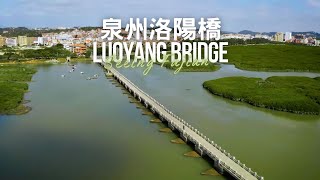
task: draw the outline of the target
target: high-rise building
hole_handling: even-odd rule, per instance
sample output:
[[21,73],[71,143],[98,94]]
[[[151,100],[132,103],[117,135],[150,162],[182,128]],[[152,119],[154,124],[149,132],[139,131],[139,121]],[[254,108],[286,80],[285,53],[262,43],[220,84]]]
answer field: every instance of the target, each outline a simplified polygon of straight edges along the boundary
[[285,35],[285,41],[288,41],[292,39],[292,33],[290,32],[286,32]]
[[27,36],[18,36],[18,45],[21,46],[27,46],[28,44]]
[[27,46],[30,46],[36,43],[34,42],[37,41],[37,37],[27,37]]
[[37,37],[34,43],[35,44],[39,45],[43,45],[44,43],[44,38],[42,37]]
[[284,33],[281,32],[277,32],[274,37],[274,40],[280,42],[284,42]]
[[5,45],[6,45],[6,38],[1,36],[0,37],[0,47],[1,47]]
[[17,38],[15,37],[11,37],[13,38],[6,38],[6,45],[10,47],[15,46],[17,46]]

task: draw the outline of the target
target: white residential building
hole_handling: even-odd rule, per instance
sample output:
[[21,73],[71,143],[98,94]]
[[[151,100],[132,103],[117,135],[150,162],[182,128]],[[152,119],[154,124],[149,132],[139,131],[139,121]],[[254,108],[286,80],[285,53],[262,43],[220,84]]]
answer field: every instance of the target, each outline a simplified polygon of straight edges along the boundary
[[267,35],[260,34],[256,34],[255,37],[256,38],[261,38],[270,40],[273,38]]
[[18,42],[17,44],[17,38],[15,37],[11,37],[13,38],[7,38],[6,41],[6,45],[10,47],[17,46]]
[[290,32],[285,32],[285,41],[288,41],[292,39],[292,33]]

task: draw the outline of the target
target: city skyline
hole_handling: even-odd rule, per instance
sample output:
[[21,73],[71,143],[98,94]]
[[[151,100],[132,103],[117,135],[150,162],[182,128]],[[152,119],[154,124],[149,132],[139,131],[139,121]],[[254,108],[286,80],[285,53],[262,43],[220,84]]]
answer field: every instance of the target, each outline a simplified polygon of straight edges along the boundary
[[258,32],[301,31],[311,31],[320,32],[320,24],[316,23],[320,18],[320,0],[296,0],[290,1],[286,0],[282,1],[277,0],[267,1],[265,0],[257,2],[251,0],[239,1],[233,0],[226,2],[219,2],[216,0],[205,0],[196,2],[189,0],[180,0],[172,1],[166,0],[149,2],[151,1],[141,0],[137,2],[128,2],[124,0],[113,1],[107,0],[97,0],[80,3],[74,0],[59,0],[54,2],[41,0],[13,0],[9,2],[0,2],[0,27],[18,27],[22,26],[30,28],[35,27],[52,27],[97,26],[101,26],[103,18],[108,18],[110,17],[121,18],[125,24],[126,20],[131,17],[145,17],[149,18],[154,17],[172,18],[177,17],[190,17],[190,13],[194,18],[205,17],[219,17],[222,21],[222,30],[236,32],[246,29]]

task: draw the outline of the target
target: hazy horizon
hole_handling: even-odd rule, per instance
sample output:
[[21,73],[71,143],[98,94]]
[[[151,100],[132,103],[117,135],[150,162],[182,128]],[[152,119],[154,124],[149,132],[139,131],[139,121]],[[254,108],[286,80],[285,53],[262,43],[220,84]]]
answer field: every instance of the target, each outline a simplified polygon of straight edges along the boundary
[[165,0],[159,1],[142,0],[132,1],[120,0],[116,1],[106,0],[99,0],[85,1],[80,3],[75,0],[58,0],[54,1],[38,0],[12,0],[8,2],[0,2],[0,27],[26,27],[30,28],[41,27],[62,27],[89,26],[101,26],[102,19],[111,17],[116,18],[121,18],[125,24],[127,19],[131,17],[163,18],[186,17],[219,17],[222,22],[222,31],[238,32],[244,30],[248,30],[256,32],[283,32],[287,31],[300,32],[305,32],[309,31],[320,32],[320,24],[318,23],[320,19],[320,0],[262,0],[258,2],[254,0],[230,0],[226,2],[215,0],[203,0],[199,1],[185,0]]

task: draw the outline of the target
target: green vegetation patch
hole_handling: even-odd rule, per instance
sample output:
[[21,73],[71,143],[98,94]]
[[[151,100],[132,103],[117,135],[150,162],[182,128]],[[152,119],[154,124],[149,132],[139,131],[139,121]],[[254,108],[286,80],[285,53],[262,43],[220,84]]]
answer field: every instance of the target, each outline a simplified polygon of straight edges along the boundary
[[[42,47],[44,48],[33,50],[35,49],[28,49],[22,50],[9,47],[0,48],[0,51],[4,53],[3,55],[0,55],[0,60],[4,62],[6,61],[19,60],[43,59],[47,60],[52,59],[65,58],[69,56],[74,58],[78,57],[73,53],[65,49],[64,49],[62,44],[58,44],[58,45],[51,47]],[[85,60],[89,58],[78,58]]]
[[208,89],[211,93],[236,101],[241,101],[256,106],[276,110],[302,114],[320,114],[320,77],[315,78],[301,77],[280,77],[276,76],[263,80],[259,78],[235,77],[230,77],[207,81],[203,83],[204,88]]
[[25,82],[26,81],[30,81],[32,77],[32,75],[36,72],[35,68],[23,65],[1,65],[0,68],[0,81],[21,81]]
[[20,114],[27,111],[29,108],[22,105],[24,96],[24,93],[28,90],[28,86],[27,82],[31,80],[32,76],[36,71],[34,68],[26,66],[18,65],[4,65],[0,66],[0,114]]
[[243,69],[249,70],[266,71],[303,71],[320,72],[320,47],[303,46],[295,45],[251,45],[247,46],[230,46],[225,49],[229,52],[225,57],[238,68]]

